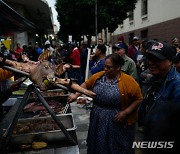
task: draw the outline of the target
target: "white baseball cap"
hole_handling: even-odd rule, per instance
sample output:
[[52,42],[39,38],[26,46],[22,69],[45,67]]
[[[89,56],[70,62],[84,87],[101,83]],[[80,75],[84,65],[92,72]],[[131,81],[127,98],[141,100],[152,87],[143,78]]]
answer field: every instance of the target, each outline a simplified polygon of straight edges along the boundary
[[133,40],[139,40],[139,39],[136,35],[135,37],[134,35]]
[[45,45],[50,44],[50,41],[48,39],[45,43]]

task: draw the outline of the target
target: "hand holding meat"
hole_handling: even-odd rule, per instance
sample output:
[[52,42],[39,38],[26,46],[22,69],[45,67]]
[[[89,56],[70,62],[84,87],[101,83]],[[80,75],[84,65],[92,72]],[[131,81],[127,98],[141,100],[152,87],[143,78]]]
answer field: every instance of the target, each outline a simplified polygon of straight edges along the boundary
[[22,80],[20,79],[18,80],[17,80],[13,82],[12,83],[12,84],[9,89],[11,92],[19,90],[20,87],[22,83]]

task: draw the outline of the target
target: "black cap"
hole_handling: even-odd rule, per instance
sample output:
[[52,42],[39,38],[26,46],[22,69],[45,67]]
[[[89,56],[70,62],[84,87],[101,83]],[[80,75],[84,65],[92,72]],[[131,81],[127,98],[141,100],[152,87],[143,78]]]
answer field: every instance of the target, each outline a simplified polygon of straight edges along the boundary
[[172,60],[173,57],[175,52],[173,47],[172,46],[165,43],[162,43],[158,42],[149,47],[149,48],[147,52],[148,55],[152,55],[156,57],[161,60],[163,60],[167,59]]
[[121,48],[126,49],[126,46],[122,43],[118,44],[116,44],[111,48],[116,49],[123,49]]

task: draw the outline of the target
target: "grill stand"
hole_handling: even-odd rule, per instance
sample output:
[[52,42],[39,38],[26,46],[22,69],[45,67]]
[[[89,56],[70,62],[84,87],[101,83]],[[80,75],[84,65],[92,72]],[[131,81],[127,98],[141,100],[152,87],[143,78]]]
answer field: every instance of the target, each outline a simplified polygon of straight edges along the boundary
[[44,106],[50,114],[51,116],[57,124],[62,131],[66,137],[70,142],[73,145],[77,145],[77,141],[75,141],[66,129],[59,118],[56,115],[50,107],[46,101],[43,97],[38,89],[35,85],[32,84],[28,86],[26,91],[21,102],[13,119],[12,123],[11,123],[6,131],[3,136],[2,142],[0,144],[0,149],[5,150],[8,144],[14,128],[15,128],[16,124],[17,124],[18,120],[19,119],[24,108],[27,104],[29,96],[32,91],[35,91],[35,93],[37,96],[39,100]]

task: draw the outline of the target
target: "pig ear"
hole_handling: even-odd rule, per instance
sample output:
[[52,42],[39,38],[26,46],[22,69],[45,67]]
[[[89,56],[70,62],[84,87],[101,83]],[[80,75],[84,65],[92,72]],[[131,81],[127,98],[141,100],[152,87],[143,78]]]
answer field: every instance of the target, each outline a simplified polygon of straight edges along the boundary
[[63,68],[64,63],[62,63],[58,65],[57,64],[55,74],[58,75],[60,75],[64,73],[65,72]]
[[46,59],[48,59],[50,55],[50,51],[49,48],[47,49],[38,57],[38,61],[48,60]]

